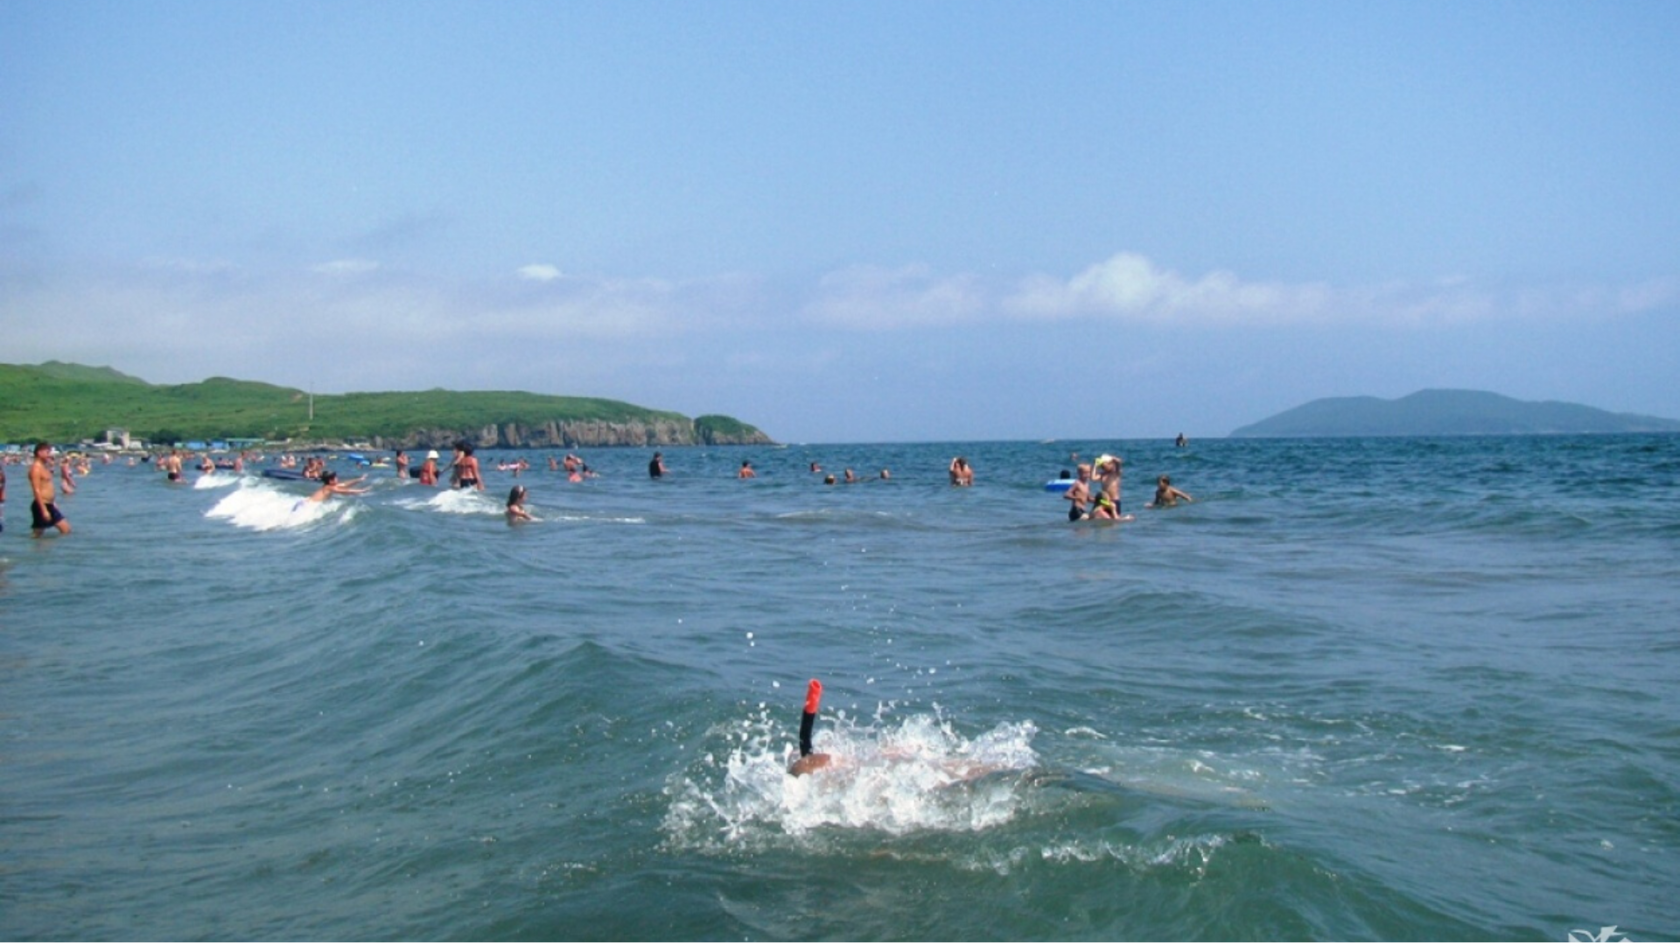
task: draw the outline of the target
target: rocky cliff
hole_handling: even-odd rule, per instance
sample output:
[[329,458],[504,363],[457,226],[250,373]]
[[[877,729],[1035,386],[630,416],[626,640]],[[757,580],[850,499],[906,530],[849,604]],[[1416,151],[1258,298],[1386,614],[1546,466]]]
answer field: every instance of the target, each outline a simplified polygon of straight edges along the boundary
[[372,444],[379,449],[418,449],[443,448],[463,439],[479,448],[557,448],[622,446],[731,445],[761,445],[775,442],[761,431],[744,425],[734,430],[722,430],[684,418],[648,422],[554,421],[536,425],[514,423],[491,424],[475,429],[421,428],[397,438],[375,437]]

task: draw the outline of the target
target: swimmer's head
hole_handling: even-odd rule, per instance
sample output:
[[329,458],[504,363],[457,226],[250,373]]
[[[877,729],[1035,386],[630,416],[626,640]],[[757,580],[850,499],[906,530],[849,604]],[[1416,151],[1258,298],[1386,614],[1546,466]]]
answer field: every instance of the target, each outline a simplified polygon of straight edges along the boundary
[[325,485],[331,485],[338,479],[336,472],[328,471],[321,476],[321,482]]
[[507,504],[511,506],[523,502],[526,495],[526,487],[519,485],[515,485],[511,490],[508,496]]

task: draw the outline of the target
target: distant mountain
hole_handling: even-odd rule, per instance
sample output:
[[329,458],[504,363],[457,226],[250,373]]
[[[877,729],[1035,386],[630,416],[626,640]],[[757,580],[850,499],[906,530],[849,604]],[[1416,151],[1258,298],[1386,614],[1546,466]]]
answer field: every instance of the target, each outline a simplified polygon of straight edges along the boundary
[[1233,431],[1231,437],[1320,437],[1587,434],[1649,432],[1680,432],[1680,421],[1638,415],[1613,413],[1582,405],[1555,401],[1527,402],[1488,392],[1460,390],[1424,390],[1392,401],[1367,396],[1319,399]]

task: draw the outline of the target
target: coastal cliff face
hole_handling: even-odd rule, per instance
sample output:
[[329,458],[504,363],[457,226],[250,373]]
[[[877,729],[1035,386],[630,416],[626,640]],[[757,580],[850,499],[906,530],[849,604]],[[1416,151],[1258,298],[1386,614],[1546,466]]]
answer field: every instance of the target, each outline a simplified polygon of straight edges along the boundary
[[732,445],[765,445],[775,442],[754,428],[725,432],[684,419],[670,419],[646,423],[639,421],[620,423],[601,421],[550,422],[538,425],[512,423],[494,424],[469,430],[432,428],[417,429],[400,438],[374,437],[374,445],[381,449],[443,448],[463,439],[478,448],[556,448],[625,446]]

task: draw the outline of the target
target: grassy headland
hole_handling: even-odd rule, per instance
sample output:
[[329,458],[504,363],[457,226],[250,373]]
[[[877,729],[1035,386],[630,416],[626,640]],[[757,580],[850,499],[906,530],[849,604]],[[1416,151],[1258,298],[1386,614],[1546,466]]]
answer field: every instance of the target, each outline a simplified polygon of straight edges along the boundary
[[291,388],[219,377],[192,384],[155,385],[108,368],[50,362],[36,365],[0,365],[0,442],[24,442],[37,439],[61,443],[100,439],[107,429],[124,429],[150,443],[247,438],[275,441],[363,441],[390,448],[442,445],[463,437],[481,446],[577,446],[771,442],[759,429],[730,417],[706,416],[695,421],[675,412],[651,410],[619,401],[498,391],[423,391],[313,395]]

